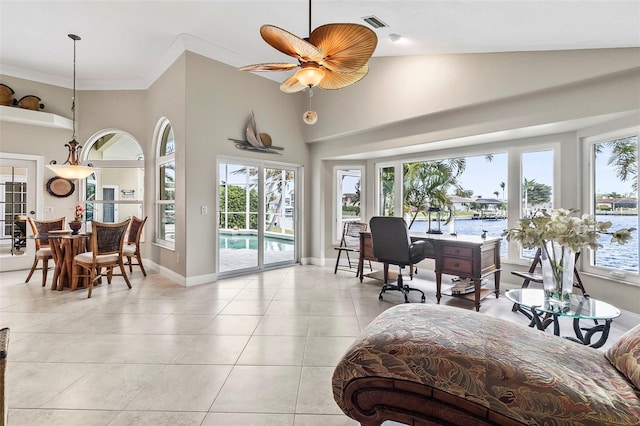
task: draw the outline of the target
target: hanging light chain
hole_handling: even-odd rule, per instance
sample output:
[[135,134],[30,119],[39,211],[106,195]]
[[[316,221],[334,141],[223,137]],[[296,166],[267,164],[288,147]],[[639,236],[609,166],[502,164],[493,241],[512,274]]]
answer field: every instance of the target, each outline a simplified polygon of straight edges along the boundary
[[74,44],[73,65],[73,87],[72,104],[71,108],[72,112],[73,127],[73,131],[72,140],[76,141],[76,111],[75,107],[76,95],[76,41],[82,39],[78,36],[73,34],[67,34],[72,39]]

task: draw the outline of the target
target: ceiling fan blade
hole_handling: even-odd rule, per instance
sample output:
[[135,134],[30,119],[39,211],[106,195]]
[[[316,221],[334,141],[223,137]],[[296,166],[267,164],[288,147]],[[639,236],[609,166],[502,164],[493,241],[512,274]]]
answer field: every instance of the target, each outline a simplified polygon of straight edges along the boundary
[[264,63],[260,64],[256,64],[244,66],[238,69],[241,71],[285,71],[294,69],[299,67],[299,64],[281,63]]
[[326,71],[323,80],[317,86],[323,89],[332,90],[341,89],[357,82],[366,76],[369,70],[368,64],[363,65],[357,72],[345,73],[334,72],[329,70]]
[[293,75],[283,82],[280,86],[280,90],[287,93],[293,93],[298,92],[304,90],[307,86],[299,82],[299,81],[295,75]]
[[275,26],[269,25],[263,25],[260,29],[261,36],[267,43],[276,49],[303,62],[316,62],[322,59],[323,53],[315,46],[307,41],[302,39],[287,31]]
[[323,56],[322,60],[317,62],[330,70],[342,73],[357,72],[367,63],[373,54],[377,45],[377,36],[372,30],[362,25],[356,24],[326,24],[317,28],[311,33],[309,41],[321,51],[323,52]]

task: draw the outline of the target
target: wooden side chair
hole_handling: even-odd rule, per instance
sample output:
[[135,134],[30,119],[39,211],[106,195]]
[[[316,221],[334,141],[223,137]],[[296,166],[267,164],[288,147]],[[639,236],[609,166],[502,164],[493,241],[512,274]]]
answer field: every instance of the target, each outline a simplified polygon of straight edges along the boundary
[[[90,242],[90,251],[76,255],[73,261],[73,270],[72,289],[77,288],[78,278],[88,278],[89,283],[88,298],[90,298],[95,281],[100,280],[102,276],[106,276],[108,284],[111,284],[111,280],[114,275],[123,277],[130,290],[132,288],[127,275],[123,260],[123,248],[126,231],[129,225],[129,219],[119,223],[105,223],[94,221],[92,223],[92,230]],[[121,274],[114,274],[113,268],[117,266],[120,270]],[[107,271],[106,275],[101,272],[104,267]]]
[[[146,272],[143,265],[140,250],[140,241],[143,228],[147,220],[147,216],[143,219],[134,216],[131,218],[127,241],[123,248],[123,254],[127,259],[127,264],[130,272],[133,272],[133,265],[139,266],[144,276],[146,276]],[[132,257],[136,257],[137,263],[132,263]]]
[[[360,233],[367,231],[367,224],[358,222],[345,222],[339,246],[333,248],[338,251],[338,254],[334,270],[334,274],[337,273],[338,268],[340,265],[340,259],[343,252],[345,253],[347,257],[348,267],[350,270],[355,266],[357,270],[358,263],[358,259],[354,260],[353,266],[349,254],[350,253],[354,253],[359,254],[360,248]],[[370,269],[372,270],[371,263],[369,260]]]
[[9,339],[9,328],[2,328],[0,331],[0,416],[1,414],[0,422],[0,426],[3,426],[7,425],[7,417],[8,411],[6,401],[7,403],[7,398],[5,382],[5,372],[7,363],[7,359]]
[[[45,287],[48,269],[48,260],[53,258],[49,241],[45,236],[49,231],[64,230],[67,218],[63,217],[52,220],[35,220],[29,217],[28,220],[34,237],[36,252],[33,264],[25,282],[28,283],[36,269],[42,269],[42,286]],[[42,261],[42,268],[37,268],[38,261]]]

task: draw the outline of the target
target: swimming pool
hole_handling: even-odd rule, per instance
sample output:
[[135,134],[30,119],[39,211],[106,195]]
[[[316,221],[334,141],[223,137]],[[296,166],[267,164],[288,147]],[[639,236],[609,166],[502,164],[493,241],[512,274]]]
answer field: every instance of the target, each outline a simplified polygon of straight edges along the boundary
[[[258,237],[254,234],[229,234],[221,233],[219,237],[219,248],[222,249],[238,250],[243,249],[254,250],[258,250]],[[267,235],[265,238],[265,250],[270,251],[290,251],[294,250],[294,244],[293,237],[282,236],[282,237]]]

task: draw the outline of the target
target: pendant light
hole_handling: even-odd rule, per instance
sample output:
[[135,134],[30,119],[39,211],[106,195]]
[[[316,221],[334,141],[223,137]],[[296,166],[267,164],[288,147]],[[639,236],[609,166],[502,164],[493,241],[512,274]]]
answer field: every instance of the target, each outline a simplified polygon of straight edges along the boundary
[[47,167],[59,176],[68,179],[84,179],[94,172],[91,164],[84,166],[79,164],[78,159],[78,153],[82,147],[76,140],[76,116],[75,111],[76,89],[76,42],[82,39],[78,36],[73,34],[68,34],[68,37],[72,39],[74,44],[73,69],[73,93],[71,110],[72,110],[73,131],[72,140],[65,145],[69,151],[68,156],[64,164],[59,165],[53,159]]

